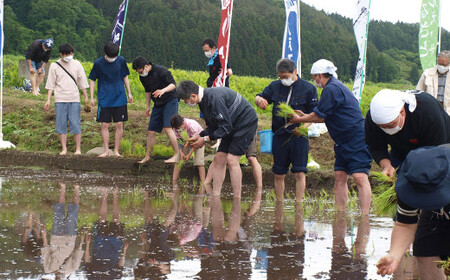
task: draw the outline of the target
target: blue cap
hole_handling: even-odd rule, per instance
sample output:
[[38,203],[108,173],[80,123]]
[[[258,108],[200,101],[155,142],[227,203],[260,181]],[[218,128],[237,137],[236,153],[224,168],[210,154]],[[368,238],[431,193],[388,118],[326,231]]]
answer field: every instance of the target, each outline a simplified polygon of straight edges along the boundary
[[450,147],[438,146],[440,147],[425,147],[414,150],[409,153],[402,165],[398,179],[395,186],[396,193],[400,200],[413,207],[426,210],[433,210],[442,208],[450,203]]
[[48,38],[50,39],[45,39],[43,42],[45,47],[50,49],[51,48],[53,47],[53,38]]

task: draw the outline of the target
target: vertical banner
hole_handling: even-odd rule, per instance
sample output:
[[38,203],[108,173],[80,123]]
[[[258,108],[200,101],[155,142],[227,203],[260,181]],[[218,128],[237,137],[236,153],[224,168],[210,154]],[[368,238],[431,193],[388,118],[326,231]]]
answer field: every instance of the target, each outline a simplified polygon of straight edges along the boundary
[[233,0],[222,0],[222,12],[220,29],[218,43],[218,53],[222,67],[221,72],[217,77],[213,83],[212,87],[221,87],[225,86],[225,82],[227,77],[227,67],[229,51],[231,25],[232,13]]
[[[127,10],[128,6],[128,0],[124,0],[120,6],[119,9],[114,25],[111,37],[112,42],[118,45],[119,45],[120,50],[121,49],[123,34],[125,26]],[[119,49],[119,53],[120,55],[120,51]]]
[[286,20],[283,41],[282,58],[287,58],[292,60],[296,63],[299,75],[301,76],[301,60],[300,37],[300,0],[284,0],[285,4],[286,16]]
[[439,20],[439,0],[422,0],[420,18],[419,43],[419,52],[421,64],[423,70],[436,66],[436,51],[438,42]]
[[360,103],[362,92],[364,87],[366,75],[366,55],[368,34],[370,7],[370,0],[357,0],[357,7],[355,16],[353,20],[353,27],[357,45],[359,52],[359,56],[355,73],[354,83],[352,92]]

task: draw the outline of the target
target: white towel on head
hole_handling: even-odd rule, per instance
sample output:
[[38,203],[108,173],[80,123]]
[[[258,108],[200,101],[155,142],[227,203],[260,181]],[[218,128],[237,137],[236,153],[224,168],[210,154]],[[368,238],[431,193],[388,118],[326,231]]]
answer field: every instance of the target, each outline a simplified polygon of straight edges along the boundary
[[336,71],[337,69],[332,62],[325,59],[321,59],[317,61],[312,65],[311,72],[310,74],[320,74],[327,73],[333,75],[333,77],[337,78],[338,77]]
[[409,105],[409,111],[412,112],[416,109],[417,103],[416,98],[414,93],[403,92],[396,90],[383,89],[376,94],[373,98],[370,105],[370,112],[372,120],[377,124],[386,124],[392,122],[399,114],[405,103]]

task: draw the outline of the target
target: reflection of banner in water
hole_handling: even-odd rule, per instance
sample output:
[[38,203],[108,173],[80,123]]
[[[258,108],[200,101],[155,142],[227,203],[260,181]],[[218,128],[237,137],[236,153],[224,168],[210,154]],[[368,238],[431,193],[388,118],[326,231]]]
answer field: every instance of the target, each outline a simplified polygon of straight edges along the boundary
[[292,60],[296,63],[299,75],[301,75],[301,57],[300,34],[300,0],[285,0],[286,19],[284,35],[283,41],[282,58],[288,58]]
[[355,74],[353,89],[353,93],[356,98],[360,101],[365,82],[366,72],[365,74],[366,62],[366,55],[367,43],[369,20],[370,4],[371,0],[358,0],[357,5],[356,13],[353,22],[354,32],[359,52],[359,56],[356,69]]
[[222,12],[221,23],[218,42],[218,54],[220,59],[221,67],[221,73],[218,75],[213,83],[213,87],[221,87],[225,86],[225,82],[227,77],[227,67],[229,51],[230,35],[232,14],[233,0],[222,0]]
[[119,9],[114,25],[114,26],[111,37],[112,42],[116,44],[121,48],[123,35],[126,19],[127,10],[128,6],[128,0],[124,0],[120,6]]
[[424,70],[435,66],[436,62],[436,50],[438,43],[439,14],[439,0],[423,0],[421,6],[420,22],[419,41],[419,52],[422,68]]

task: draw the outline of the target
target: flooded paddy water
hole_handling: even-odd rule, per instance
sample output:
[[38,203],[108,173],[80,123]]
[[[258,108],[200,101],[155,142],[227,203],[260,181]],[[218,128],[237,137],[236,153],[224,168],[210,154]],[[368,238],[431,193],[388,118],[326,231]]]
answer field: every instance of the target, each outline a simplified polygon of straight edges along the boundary
[[405,258],[400,274],[393,277],[377,276],[375,264],[389,249],[391,232],[393,225],[392,219],[371,215],[360,218],[355,207],[351,207],[347,213],[338,213],[334,210],[332,197],[323,192],[305,197],[304,205],[299,205],[289,198],[282,202],[276,202],[270,189],[266,189],[258,211],[258,201],[247,195],[240,199],[223,199],[199,195],[196,188],[183,188],[178,192],[171,192],[166,183],[155,178],[151,180],[117,176],[10,169],[0,169],[0,279],[416,279],[413,272],[414,257]]

